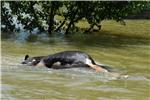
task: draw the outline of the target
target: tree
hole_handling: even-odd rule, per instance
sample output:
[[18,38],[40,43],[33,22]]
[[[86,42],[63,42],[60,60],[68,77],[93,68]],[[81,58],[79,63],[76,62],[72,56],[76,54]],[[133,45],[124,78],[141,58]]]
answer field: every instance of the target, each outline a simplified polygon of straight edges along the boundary
[[1,13],[2,11],[1,16],[1,24],[5,26],[6,27],[3,27],[1,26],[2,31],[13,31],[15,28],[15,26],[13,22],[12,16],[10,12],[8,7],[6,7],[10,5],[8,5],[3,2],[1,4]]
[[[109,19],[115,20],[118,22],[120,22],[125,25],[123,18],[129,14],[141,11],[147,4],[150,4],[150,2],[146,1],[143,2],[139,1],[88,1],[84,2],[82,1],[2,1],[2,6],[1,4],[2,12],[2,17],[1,15],[2,21],[2,25],[6,26],[2,28],[5,30],[10,31],[15,30],[15,25],[13,22],[13,17],[16,16],[19,24],[20,22],[24,27],[24,29],[28,29],[31,33],[33,29],[37,28],[41,31],[46,31],[50,34],[51,34],[55,31],[62,30],[65,25],[66,27],[64,30],[66,35],[67,34],[71,33],[78,28],[74,24],[84,19],[88,22],[90,26],[89,29],[85,30],[85,32],[89,32],[93,30],[95,25],[100,31],[101,27],[101,21]],[[55,26],[56,22],[55,17],[57,15],[61,15],[64,19],[56,28]]]
[[[17,15],[17,18],[19,22],[20,23],[24,25],[24,29],[30,30],[31,31],[35,28],[40,28],[38,29],[42,31],[45,30],[43,25],[43,21],[45,21],[48,26],[48,31],[50,35],[53,30],[54,25],[54,16],[55,16],[58,9],[61,5],[61,2],[55,1],[56,2],[52,1],[51,2],[49,1],[42,2],[34,1],[28,1],[30,2],[24,1],[18,1],[4,2],[4,0],[2,4],[7,3],[8,3],[11,10],[11,14],[9,15],[4,13],[7,13],[6,8],[3,4],[2,6],[3,10],[2,11],[2,15],[3,13],[2,19],[4,18],[6,19],[4,25],[5,23],[8,27],[8,19],[5,18],[5,16],[9,16],[13,17],[13,15]],[[11,22],[10,20],[9,23],[10,21]]]

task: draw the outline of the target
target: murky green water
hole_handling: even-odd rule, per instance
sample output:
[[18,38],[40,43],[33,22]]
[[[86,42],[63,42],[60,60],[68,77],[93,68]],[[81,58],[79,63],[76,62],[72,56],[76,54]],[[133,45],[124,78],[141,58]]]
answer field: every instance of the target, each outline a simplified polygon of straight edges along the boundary
[[[102,36],[90,36],[92,37],[58,38],[53,38],[48,41],[50,42],[37,42],[31,43],[25,42],[21,43],[17,41],[9,40],[2,40],[2,64],[1,68],[2,72],[2,100],[25,100],[29,99],[32,100],[36,99],[43,100],[148,100],[150,96],[150,61],[150,41],[143,39],[130,38]],[[86,52],[92,56],[97,62],[113,66],[113,68],[117,69],[121,72],[131,76],[127,79],[115,79],[102,73],[97,73],[92,70],[81,68],[66,69],[60,70],[56,70],[44,68],[39,68],[24,66],[20,64],[25,54],[28,54],[33,56],[46,55],[55,53],[65,50],[80,50]]]

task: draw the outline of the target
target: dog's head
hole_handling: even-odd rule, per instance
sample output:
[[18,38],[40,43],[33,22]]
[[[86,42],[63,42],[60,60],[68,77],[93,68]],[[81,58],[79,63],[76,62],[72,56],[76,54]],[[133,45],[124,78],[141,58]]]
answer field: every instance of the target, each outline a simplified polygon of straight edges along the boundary
[[25,64],[30,66],[34,66],[38,64],[44,56],[34,57],[29,57],[29,55],[25,55],[25,57],[23,61],[22,60],[22,64]]

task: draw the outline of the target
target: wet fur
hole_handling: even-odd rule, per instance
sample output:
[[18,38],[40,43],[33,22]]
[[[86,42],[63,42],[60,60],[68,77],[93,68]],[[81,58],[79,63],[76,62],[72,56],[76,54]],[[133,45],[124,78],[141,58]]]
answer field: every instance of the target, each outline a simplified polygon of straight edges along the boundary
[[[30,57],[27,55],[25,57],[24,62],[23,60],[22,64],[26,64],[36,66],[45,66],[49,68],[61,69],[66,68],[81,67],[91,67],[95,69],[100,68],[99,70],[106,71],[111,71],[110,68],[110,67],[104,65],[100,65],[96,64],[94,60],[93,61],[92,57],[85,53],[80,51],[63,51],[65,52],[60,52],[52,55],[46,56]],[[27,63],[31,62],[30,63],[30,64]],[[59,63],[58,65],[56,64]]]

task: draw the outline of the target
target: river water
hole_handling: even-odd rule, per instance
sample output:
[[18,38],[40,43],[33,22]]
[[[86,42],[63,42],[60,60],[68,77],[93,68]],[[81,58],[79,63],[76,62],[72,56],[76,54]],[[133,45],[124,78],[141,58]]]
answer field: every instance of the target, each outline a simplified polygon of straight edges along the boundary
[[[2,82],[1,91],[3,100],[28,100],[26,99],[35,100],[150,100],[150,67],[150,45],[149,47],[150,42],[149,40],[136,38],[128,38],[113,36],[96,36],[80,37],[66,37],[51,38],[48,40],[40,42],[21,42],[16,40],[8,39],[2,39],[1,43],[2,45],[2,62],[1,66],[2,78]],[[38,68],[29,66],[25,66],[20,64],[26,54],[33,56],[47,55],[66,50],[78,50],[83,51],[89,54],[99,63],[106,64],[111,66],[115,69],[122,73],[130,75],[127,79],[116,79],[104,73],[98,73],[91,69],[81,68],[64,69],[58,70],[43,68]]]

